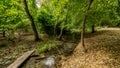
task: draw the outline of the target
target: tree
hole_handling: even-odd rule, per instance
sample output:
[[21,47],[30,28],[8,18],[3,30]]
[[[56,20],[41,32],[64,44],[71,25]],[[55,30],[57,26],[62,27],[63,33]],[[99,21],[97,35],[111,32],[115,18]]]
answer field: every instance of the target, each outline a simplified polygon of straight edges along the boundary
[[84,16],[82,26],[81,39],[81,44],[83,48],[84,52],[87,52],[86,47],[85,49],[84,38],[85,30],[85,26],[87,14],[93,1],[94,0],[89,0],[88,3],[88,5]]
[[31,21],[31,25],[34,32],[35,37],[35,41],[38,41],[39,40],[39,36],[34,22],[34,19],[30,13],[28,8],[27,1],[25,0],[23,0],[24,6],[24,8],[28,16],[30,21]]
[[9,34],[5,36],[9,36],[8,37],[9,40],[13,40],[14,38],[14,32],[15,30],[14,25],[15,25],[19,22],[20,22],[23,17],[22,16],[24,15],[22,11],[21,4],[22,4],[20,0],[14,0],[16,1],[12,0],[2,0],[4,1],[0,1],[0,28],[2,28],[4,32],[3,31],[3,35],[4,37],[6,32],[7,33]]

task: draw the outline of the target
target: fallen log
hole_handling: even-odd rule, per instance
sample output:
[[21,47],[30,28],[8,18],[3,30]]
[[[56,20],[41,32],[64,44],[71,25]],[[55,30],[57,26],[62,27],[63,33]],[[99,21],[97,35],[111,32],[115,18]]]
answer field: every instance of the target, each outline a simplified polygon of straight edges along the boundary
[[8,68],[16,68],[20,67],[20,66],[26,59],[30,57],[30,55],[36,50],[31,50],[33,51],[29,51],[25,53],[14,62],[7,67]]

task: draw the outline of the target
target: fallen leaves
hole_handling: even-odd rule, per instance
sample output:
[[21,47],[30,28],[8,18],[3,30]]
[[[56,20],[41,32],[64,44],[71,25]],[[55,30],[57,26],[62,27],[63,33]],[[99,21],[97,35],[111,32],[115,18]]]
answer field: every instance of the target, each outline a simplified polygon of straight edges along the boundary
[[61,67],[62,68],[119,68],[120,66],[120,41],[119,43],[120,39],[120,28],[104,28],[106,29],[101,29],[101,30],[92,35],[90,35],[91,37],[86,38],[85,41],[86,46],[88,49],[88,53],[84,54],[80,51],[81,47],[80,49],[81,46],[79,45],[77,46],[76,51],[72,54],[74,55],[69,56],[71,57],[65,61],[61,62],[63,63]]

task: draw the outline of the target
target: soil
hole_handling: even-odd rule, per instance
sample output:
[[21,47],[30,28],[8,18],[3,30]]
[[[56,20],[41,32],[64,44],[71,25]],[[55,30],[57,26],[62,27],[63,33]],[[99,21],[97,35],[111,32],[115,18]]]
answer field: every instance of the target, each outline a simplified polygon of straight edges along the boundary
[[[85,45],[87,49],[87,53],[84,53],[82,50],[82,48],[79,41],[74,38],[73,40],[69,38],[70,39],[66,39],[64,36],[64,41],[58,41],[54,39],[47,36],[48,35],[41,34],[40,37],[45,41],[41,41],[35,42],[34,40],[34,36],[30,34],[27,34],[21,35],[21,39],[18,39],[17,37],[12,41],[11,41],[6,38],[4,38],[0,39],[0,68],[5,68],[14,61],[25,52],[31,50],[36,49],[36,52],[32,55],[31,56],[27,61],[28,62],[23,63],[23,65],[19,68],[40,68],[41,64],[40,60],[41,61],[42,59],[40,58],[42,58],[54,55],[55,63],[55,68],[119,68],[120,66],[120,37],[120,28],[104,28],[99,30],[94,33],[86,33],[85,38]],[[37,52],[37,49],[44,44],[50,42],[57,46],[55,48],[49,49],[44,52],[40,53],[41,52]]]
[[86,34],[85,43],[87,49],[87,53],[84,53],[81,51],[82,49],[80,42],[79,44],[74,51],[72,55],[68,57],[68,59],[64,61],[63,59],[61,63],[61,68],[120,68],[120,28],[104,28],[102,29],[101,29],[98,31],[92,34]]

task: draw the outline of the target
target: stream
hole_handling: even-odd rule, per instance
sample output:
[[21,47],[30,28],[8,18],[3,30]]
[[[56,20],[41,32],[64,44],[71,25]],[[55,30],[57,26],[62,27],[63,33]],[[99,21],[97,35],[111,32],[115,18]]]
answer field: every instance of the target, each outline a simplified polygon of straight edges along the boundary
[[22,67],[19,68],[60,68],[60,63],[61,65],[60,61],[64,59],[68,59],[64,57],[66,56],[70,56],[68,55],[72,54],[72,52],[76,46],[76,44],[72,43],[66,43],[62,45],[60,45],[56,48],[52,49],[49,51],[44,52],[45,56],[43,57],[42,58],[39,54],[37,55],[33,54],[25,63],[24,62],[22,66],[21,64]]

